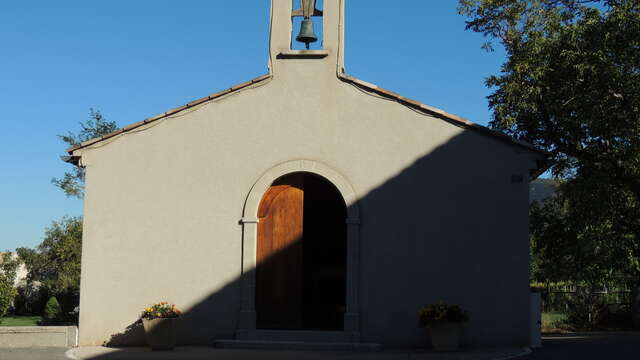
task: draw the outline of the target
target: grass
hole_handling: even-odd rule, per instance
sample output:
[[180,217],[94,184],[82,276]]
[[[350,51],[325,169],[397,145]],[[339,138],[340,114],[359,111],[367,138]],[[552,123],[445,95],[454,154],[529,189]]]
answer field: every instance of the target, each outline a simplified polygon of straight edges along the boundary
[[566,319],[566,314],[558,312],[542,312],[542,332],[551,332],[559,330],[560,326],[560,323]]
[[38,326],[38,322],[41,320],[41,316],[26,316],[8,315],[0,319],[0,326]]

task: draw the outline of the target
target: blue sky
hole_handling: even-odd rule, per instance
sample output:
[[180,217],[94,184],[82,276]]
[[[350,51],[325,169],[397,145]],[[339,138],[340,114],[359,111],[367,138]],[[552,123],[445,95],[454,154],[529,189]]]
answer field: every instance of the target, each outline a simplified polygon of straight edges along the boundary
[[[0,188],[0,251],[40,244],[46,226],[65,215],[82,215],[82,201],[68,198],[49,182],[52,177],[61,176],[69,165],[58,160],[66,147],[55,135],[78,130],[78,123],[88,117],[89,108],[99,109],[109,119],[123,126],[266,73],[269,0],[253,1],[221,0],[52,1],[7,1],[0,4]],[[490,118],[486,97],[490,92],[484,85],[484,78],[499,71],[505,55],[500,51],[488,53],[479,48],[485,40],[481,35],[464,30],[464,18],[456,14],[457,1],[406,0],[394,2],[346,0],[346,72],[351,75],[485,125]]]

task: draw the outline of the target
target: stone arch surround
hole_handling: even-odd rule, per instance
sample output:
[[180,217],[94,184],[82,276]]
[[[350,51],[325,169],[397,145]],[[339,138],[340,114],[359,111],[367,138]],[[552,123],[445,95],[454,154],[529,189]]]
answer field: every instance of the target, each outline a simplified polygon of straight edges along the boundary
[[[248,339],[269,340],[269,336],[274,335],[274,331],[259,332],[256,328],[255,297],[255,276],[258,220],[257,213],[259,205],[263,196],[276,179],[289,174],[299,172],[311,173],[322,177],[334,185],[343,198],[347,208],[347,276],[346,309],[344,320],[344,326],[343,341],[358,342],[360,338],[358,288],[360,243],[359,239],[360,227],[360,213],[355,190],[348,180],[340,173],[324,163],[311,160],[294,160],[279,164],[269,169],[254,183],[245,201],[241,223],[243,227],[241,298],[240,315],[235,338],[244,340]],[[299,340],[295,331],[284,331],[276,335],[278,340],[291,336],[286,340]]]

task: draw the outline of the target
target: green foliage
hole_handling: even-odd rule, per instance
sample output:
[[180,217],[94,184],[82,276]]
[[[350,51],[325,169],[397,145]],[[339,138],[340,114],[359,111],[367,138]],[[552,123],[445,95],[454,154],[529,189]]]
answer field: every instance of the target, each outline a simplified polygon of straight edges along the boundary
[[[550,199],[542,204],[534,203],[531,208],[531,241],[533,256],[533,279],[544,283],[565,281],[575,284],[584,284],[592,287],[605,286],[609,288],[630,286],[638,275],[637,256],[634,251],[637,239],[634,235],[623,232],[608,218],[616,215],[605,212],[615,207],[600,207],[598,216],[583,214],[581,206],[572,205],[572,199],[558,196]],[[610,197],[615,200],[619,194],[613,193]]]
[[82,217],[64,217],[59,221],[54,221],[51,226],[46,229],[43,242],[35,249],[19,248],[17,252],[24,262],[29,272],[27,279],[29,285],[40,283],[40,292],[58,297],[65,313],[71,312],[76,305],[79,293],[81,257],[82,237]]
[[57,298],[53,295],[47,302],[45,306],[42,318],[43,325],[51,325],[56,324],[62,321],[62,310]]
[[16,291],[13,285],[13,279],[8,278],[5,274],[0,274],[0,321],[6,314],[14,299],[16,295]]
[[597,329],[629,329],[631,325],[631,307],[632,293],[624,288],[614,288],[603,286],[592,287],[583,282],[579,284],[565,282],[561,283],[535,283],[530,285],[541,293],[543,313],[557,313],[563,315],[561,321],[550,322],[546,320],[545,328],[550,329],[590,330]]
[[420,327],[426,327],[432,325],[444,323],[460,323],[467,322],[469,319],[468,315],[459,305],[447,304],[443,302],[440,302],[435,304],[431,304],[423,308],[419,312],[419,323]]
[[590,291],[598,286],[622,285],[630,281],[638,283],[640,273],[640,1],[630,0],[460,0],[459,12],[469,17],[467,28],[499,41],[507,53],[507,59],[499,75],[489,77],[486,84],[495,90],[488,98],[493,112],[492,127],[551,152],[554,163],[552,173],[561,184],[555,197],[531,208],[531,224],[534,280],[544,282],[569,281],[586,289],[577,307],[583,308],[583,316],[591,314],[598,305]]
[[[565,178],[583,171],[604,175],[639,192],[638,168],[640,95],[640,3],[633,1],[508,0],[462,0],[460,11],[472,17],[467,27],[500,39],[508,55],[500,76],[491,76],[486,83],[497,90],[489,97],[494,114],[492,126],[551,151],[555,159],[554,173]],[[608,11],[603,12],[584,3],[601,3]]]
[[8,315],[2,320],[1,326],[37,326],[41,323],[42,319],[40,316],[26,316]]
[[64,217],[59,221],[54,221],[45,231],[44,241],[35,250],[29,249],[18,249],[19,254],[25,255],[23,259],[29,271],[28,279],[32,281],[40,281],[52,294],[75,292],[79,291],[80,269],[82,238],[82,217]]
[[0,264],[0,323],[5,315],[6,315],[16,296],[17,292],[14,286],[14,282],[18,265],[18,262],[12,258],[10,253],[4,253],[2,256],[2,264]]
[[631,328],[631,315],[629,303],[630,294],[625,292],[611,292],[607,293],[593,290],[593,288],[577,286],[573,292],[553,292],[543,294],[544,310],[563,314],[563,317],[554,322],[552,327],[557,329],[559,328],[575,330],[616,329]]
[[[99,110],[90,109],[89,118],[85,121],[80,123],[81,130],[76,134],[70,132],[65,135],[59,135],[59,138],[69,146],[73,146],[88,140],[108,134],[117,130],[117,126],[115,122],[107,121]],[[63,190],[67,196],[72,197],[82,198],[84,194],[84,187],[85,173],[83,168],[79,166],[75,166],[72,170],[64,174],[62,178],[56,178],[52,179],[52,183]]]
[[9,279],[15,279],[16,277],[17,271],[20,265],[20,261],[16,258],[15,258],[14,254],[9,252],[4,252],[0,261],[0,271]]
[[580,330],[587,330],[594,329],[600,320],[606,308],[606,304],[592,289],[582,288],[578,288],[578,289],[569,301],[567,311],[567,323]]
[[[41,284],[39,280],[35,279],[33,274],[29,274],[27,277],[27,283],[20,285],[17,289],[17,295],[14,301],[14,313],[25,315],[32,314],[41,314],[48,298],[47,289]],[[18,248],[16,251],[20,260],[25,264],[28,270],[36,269],[42,261],[40,255],[36,250],[27,248]]]
[[17,287],[17,294],[14,300],[14,314],[21,315],[42,314],[46,302],[48,298],[45,289],[43,289],[35,283],[28,283]]
[[541,315],[542,324],[541,325],[543,332],[547,332],[564,328],[563,324],[566,322],[567,318],[566,314],[559,312],[543,312]]

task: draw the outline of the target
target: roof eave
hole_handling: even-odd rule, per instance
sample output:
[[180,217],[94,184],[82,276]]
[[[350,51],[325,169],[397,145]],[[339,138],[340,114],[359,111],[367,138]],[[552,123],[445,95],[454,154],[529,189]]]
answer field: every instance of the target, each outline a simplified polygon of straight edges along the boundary
[[535,169],[531,169],[530,172],[530,181],[532,181],[536,179],[541,175],[548,170],[553,166],[555,162],[547,156],[547,157],[537,161],[536,162],[537,167]]

